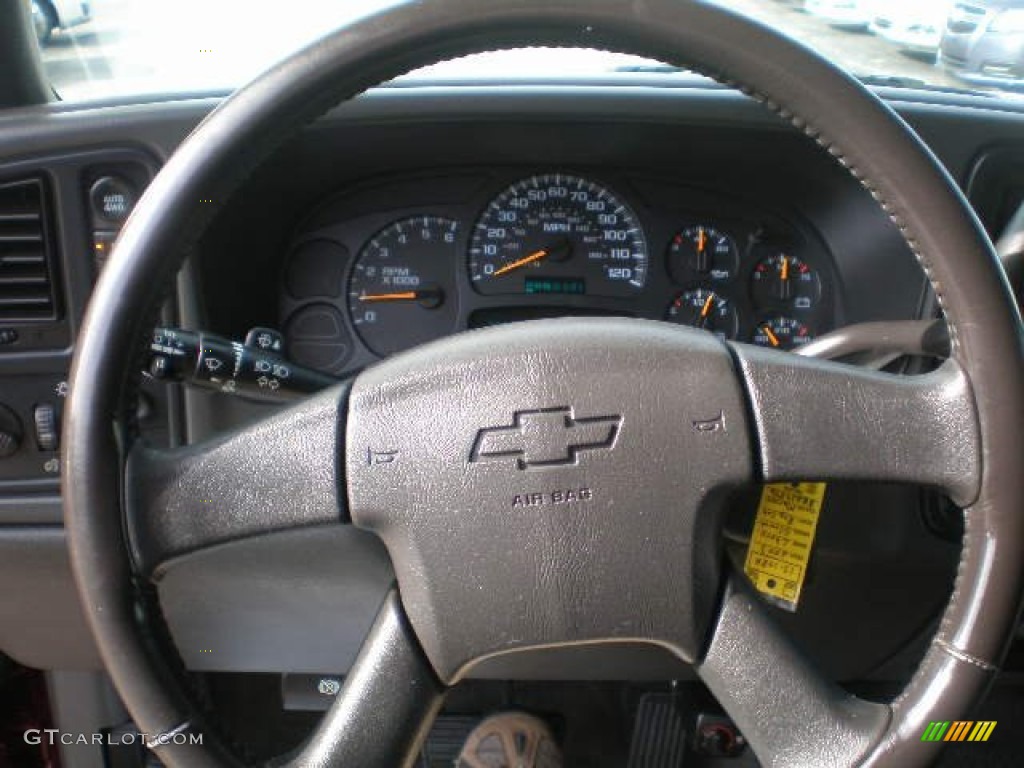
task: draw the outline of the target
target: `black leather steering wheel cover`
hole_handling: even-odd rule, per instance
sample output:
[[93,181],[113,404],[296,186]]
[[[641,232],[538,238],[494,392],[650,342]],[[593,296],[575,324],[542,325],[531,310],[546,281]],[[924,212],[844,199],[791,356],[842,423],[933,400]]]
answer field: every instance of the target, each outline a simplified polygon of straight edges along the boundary
[[147,331],[146,322],[189,244],[216,210],[198,200],[224,201],[274,148],[334,104],[416,66],[478,50],[529,44],[579,45],[638,53],[693,68],[743,89],[816,140],[865,185],[898,226],[932,282],[951,327],[953,354],[971,378],[982,436],[983,472],[979,495],[967,511],[963,553],[955,591],[933,645],[907,690],[893,705],[893,726],[867,762],[873,765],[908,765],[929,752],[918,742],[912,755],[906,751],[928,719],[952,719],[977,699],[1002,658],[1017,615],[1022,583],[1024,473],[1018,469],[1024,446],[1024,367],[1020,318],[988,239],[952,180],[901,119],[853,79],[808,50],[747,19],[701,2],[595,0],[585,5],[570,0],[424,1],[357,23],[300,52],[224,102],[178,150],[139,202],[95,291],[78,339],[65,426],[63,496],[72,563],[82,602],[108,671],[142,729],[154,733],[176,729],[191,716],[191,706],[139,620],[120,516],[121,468],[117,428],[121,399],[133,376],[134,350]]

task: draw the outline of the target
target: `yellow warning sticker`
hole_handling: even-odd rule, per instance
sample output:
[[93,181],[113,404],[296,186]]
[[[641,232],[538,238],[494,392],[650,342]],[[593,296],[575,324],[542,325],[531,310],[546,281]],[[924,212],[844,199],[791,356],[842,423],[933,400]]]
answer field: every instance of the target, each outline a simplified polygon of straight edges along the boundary
[[765,485],[756,515],[744,567],[745,572],[759,592],[766,596],[774,603],[790,611],[796,611],[805,579],[818,521],[827,488],[826,483],[787,483]]

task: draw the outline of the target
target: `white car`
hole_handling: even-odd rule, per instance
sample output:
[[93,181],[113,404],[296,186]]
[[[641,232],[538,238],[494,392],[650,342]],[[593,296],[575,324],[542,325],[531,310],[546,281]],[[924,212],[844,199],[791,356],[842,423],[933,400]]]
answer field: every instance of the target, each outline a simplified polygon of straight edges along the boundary
[[877,3],[873,0],[804,0],[804,11],[811,15],[819,17],[835,26],[854,29],[867,28],[873,18]]
[[879,4],[876,0],[805,0],[804,5],[805,12],[823,19],[835,26],[852,29],[866,29],[871,22]]
[[31,0],[33,22],[38,40],[42,43],[47,42],[55,30],[64,29],[85,22],[91,18],[91,4],[82,0]]
[[880,6],[869,27],[873,33],[896,44],[906,51],[925,54],[935,54],[939,47],[947,18],[953,7],[953,2],[930,0],[898,0]]

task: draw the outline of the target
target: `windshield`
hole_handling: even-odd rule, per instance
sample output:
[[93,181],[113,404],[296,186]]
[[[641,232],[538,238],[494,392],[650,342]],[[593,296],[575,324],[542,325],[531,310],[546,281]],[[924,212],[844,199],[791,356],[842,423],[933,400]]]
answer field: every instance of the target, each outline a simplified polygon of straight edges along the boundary
[[[251,79],[278,60],[342,24],[400,2],[396,0],[292,0],[286,3],[243,3],[236,0],[174,0],[173,4],[148,0],[24,0],[31,3],[33,21],[47,75],[61,99],[72,101],[140,95],[229,91]],[[1024,91],[1024,0],[971,0],[965,3],[942,0],[722,0],[721,4],[754,17],[817,49],[824,55],[872,84],[984,91],[1008,97]],[[556,51],[538,57],[535,52],[512,51],[461,59],[414,73],[410,77],[479,77],[483,75],[572,76],[657,71],[654,62],[593,51]]]

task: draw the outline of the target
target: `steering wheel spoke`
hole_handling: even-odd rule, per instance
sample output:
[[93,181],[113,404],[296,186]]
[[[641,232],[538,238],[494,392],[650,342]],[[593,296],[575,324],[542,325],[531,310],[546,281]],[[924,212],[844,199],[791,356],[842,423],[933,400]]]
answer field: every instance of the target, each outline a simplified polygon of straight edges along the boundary
[[980,481],[980,433],[968,380],[959,364],[951,359],[932,373],[912,376],[891,374],[742,345],[733,345],[751,405],[763,478],[766,482],[801,480],[861,479],[925,484],[942,490],[963,507],[971,503],[977,495]]
[[126,463],[125,491],[127,527],[136,567],[150,575],[164,562],[179,555],[247,537],[304,526],[340,523],[346,519],[345,496],[339,467],[343,414],[349,388],[346,382],[253,424],[204,442],[169,450],[157,450],[137,441],[129,450]]
[[861,700],[823,678],[772,621],[762,603],[735,579],[728,586],[706,654],[695,670],[738,726],[765,768],[804,765],[833,766],[859,764],[885,731],[891,718],[890,707]]
[[354,664],[336,700],[306,744],[292,759],[284,763],[285,768],[320,768],[324,766],[361,766],[365,768],[388,768],[413,765],[420,747],[443,701],[445,687],[438,681],[407,620],[396,592],[392,591],[385,600]]

